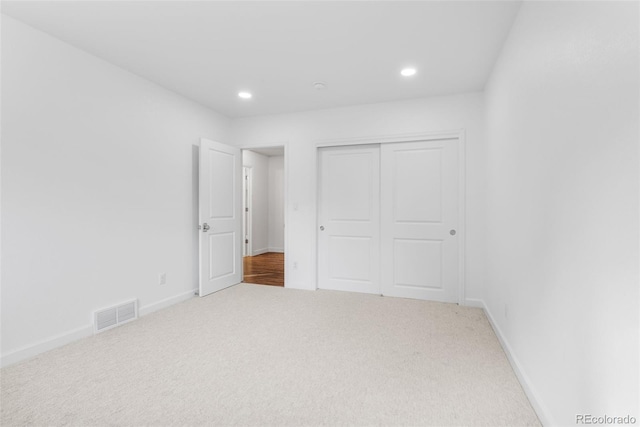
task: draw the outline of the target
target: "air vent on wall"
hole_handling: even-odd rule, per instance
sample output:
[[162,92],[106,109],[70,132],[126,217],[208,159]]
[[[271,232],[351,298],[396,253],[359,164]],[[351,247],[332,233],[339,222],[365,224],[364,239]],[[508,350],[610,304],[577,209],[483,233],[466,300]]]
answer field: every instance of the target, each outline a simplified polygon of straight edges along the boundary
[[96,333],[104,331],[120,325],[127,322],[137,319],[138,315],[137,308],[137,300],[133,300],[118,305],[97,311],[94,314],[94,333]]

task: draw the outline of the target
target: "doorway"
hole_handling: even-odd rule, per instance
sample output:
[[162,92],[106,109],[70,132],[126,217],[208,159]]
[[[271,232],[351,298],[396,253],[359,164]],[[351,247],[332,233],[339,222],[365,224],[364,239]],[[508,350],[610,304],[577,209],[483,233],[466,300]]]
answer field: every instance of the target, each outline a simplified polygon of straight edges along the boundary
[[243,178],[243,282],[260,285],[285,286],[285,255],[284,250],[285,232],[284,177],[285,153],[284,146],[278,147],[242,149]]

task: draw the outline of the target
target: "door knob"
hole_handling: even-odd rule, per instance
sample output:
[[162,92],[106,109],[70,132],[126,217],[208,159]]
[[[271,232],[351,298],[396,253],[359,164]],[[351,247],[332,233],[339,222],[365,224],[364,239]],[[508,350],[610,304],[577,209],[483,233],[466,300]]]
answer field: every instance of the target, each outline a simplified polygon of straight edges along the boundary
[[323,231],[324,231],[325,227],[324,226],[320,226],[320,230]]
[[210,226],[206,223],[204,223],[202,227],[203,231],[203,232],[207,232],[210,228]]
[[456,235],[456,231],[455,229],[451,229],[449,233],[453,236]]

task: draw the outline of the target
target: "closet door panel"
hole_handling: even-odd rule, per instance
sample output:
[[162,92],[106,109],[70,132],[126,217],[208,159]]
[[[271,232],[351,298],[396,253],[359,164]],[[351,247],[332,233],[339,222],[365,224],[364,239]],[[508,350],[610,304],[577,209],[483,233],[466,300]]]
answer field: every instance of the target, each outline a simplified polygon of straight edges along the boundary
[[368,146],[320,148],[319,171],[318,256],[318,288],[327,289],[380,294],[379,269],[380,257],[380,149],[379,145],[366,145]]
[[458,302],[459,284],[457,220],[458,216],[458,140],[442,140],[389,144],[383,144],[381,150],[381,251],[382,255],[381,274],[382,291],[384,295],[448,302]]

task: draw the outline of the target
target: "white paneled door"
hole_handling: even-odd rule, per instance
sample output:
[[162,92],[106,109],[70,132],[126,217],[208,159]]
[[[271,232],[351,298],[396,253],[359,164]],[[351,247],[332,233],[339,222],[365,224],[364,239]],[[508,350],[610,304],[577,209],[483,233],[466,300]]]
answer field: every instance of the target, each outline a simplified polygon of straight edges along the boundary
[[372,145],[320,148],[319,156],[318,288],[332,289],[447,302],[459,302],[459,274],[458,230],[459,210],[458,155],[459,143],[457,139],[393,143]]
[[240,149],[205,139],[201,139],[200,152],[199,184],[200,264],[199,296],[204,296],[241,282],[242,276],[242,159]]
[[458,212],[458,139],[403,143],[383,144],[381,159],[381,217],[382,289],[384,295],[447,302],[458,302],[459,298]]
[[379,145],[368,146],[325,148],[319,149],[319,179],[318,266],[318,288],[380,294],[379,269],[380,245],[380,210],[379,199],[380,149]]

